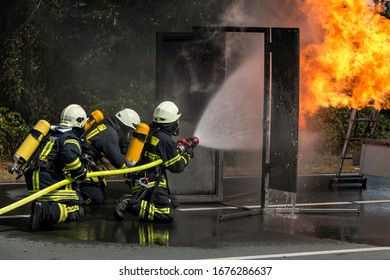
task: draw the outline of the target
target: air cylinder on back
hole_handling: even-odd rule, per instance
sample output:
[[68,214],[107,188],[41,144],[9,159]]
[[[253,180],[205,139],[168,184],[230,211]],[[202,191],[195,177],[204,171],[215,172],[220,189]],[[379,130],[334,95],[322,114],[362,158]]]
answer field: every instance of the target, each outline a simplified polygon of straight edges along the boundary
[[89,131],[93,125],[102,121],[103,119],[104,121],[104,115],[101,111],[97,109],[98,110],[93,111],[90,115],[89,119],[88,120],[85,124],[84,129],[85,132]]
[[146,141],[149,133],[150,129],[148,125],[144,123],[139,123],[136,128],[132,135],[131,143],[130,144],[125,157],[125,161],[127,166],[130,167],[134,166],[139,160]]
[[50,129],[50,124],[45,120],[39,120],[30,132],[22,144],[15,153],[13,158],[15,164],[23,164],[28,161],[38,147],[44,136],[46,136]]

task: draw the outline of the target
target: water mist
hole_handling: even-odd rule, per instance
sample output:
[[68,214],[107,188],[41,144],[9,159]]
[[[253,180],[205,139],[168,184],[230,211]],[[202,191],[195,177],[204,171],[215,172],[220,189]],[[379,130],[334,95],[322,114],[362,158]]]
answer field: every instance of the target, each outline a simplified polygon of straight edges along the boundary
[[195,134],[200,140],[200,145],[212,148],[227,150],[257,150],[261,149],[263,131],[262,127],[264,75],[263,74],[263,54],[260,52],[255,52],[244,60],[242,64],[228,77],[214,96],[206,108],[196,128]]

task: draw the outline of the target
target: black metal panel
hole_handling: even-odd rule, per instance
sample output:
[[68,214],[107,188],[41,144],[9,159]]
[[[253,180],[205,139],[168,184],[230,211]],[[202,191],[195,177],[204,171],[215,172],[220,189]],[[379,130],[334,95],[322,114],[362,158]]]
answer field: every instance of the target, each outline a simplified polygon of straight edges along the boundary
[[271,34],[272,38],[271,49],[272,56],[271,79],[271,117],[270,140],[269,183],[269,188],[296,193],[297,175],[298,141],[299,117],[299,29],[291,28],[271,28]]
[[[171,100],[177,104],[182,114],[180,121],[180,137],[189,137],[193,135],[204,110],[212,97],[224,80],[224,56],[225,42],[223,33],[173,32],[158,32],[157,36],[156,77],[156,104],[165,100]],[[221,200],[221,165],[220,152],[202,147],[197,147],[195,151],[195,157],[184,173],[173,175],[169,177],[173,193],[177,195],[196,195],[196,200]],[[188,200],[194,200],[193,196]]]

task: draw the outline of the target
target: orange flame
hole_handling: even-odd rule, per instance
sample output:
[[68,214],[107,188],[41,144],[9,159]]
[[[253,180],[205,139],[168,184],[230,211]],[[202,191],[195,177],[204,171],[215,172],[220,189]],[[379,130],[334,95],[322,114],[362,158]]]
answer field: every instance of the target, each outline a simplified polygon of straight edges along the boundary
[[378,13],[378,5],[373,4],[366,0],[328,0],[324,1],[312,0],[301,0],[302,8],[311,23],[319,24],[323,32],[323,40],[321,44],[312,44],[301,48],[301,96],[300,100],[301,122],[304,123],[304,116],[314,113],[321,107],[346,107],[359,109],[369,106],[373,106],[378,110],[390,108],[390,21]]

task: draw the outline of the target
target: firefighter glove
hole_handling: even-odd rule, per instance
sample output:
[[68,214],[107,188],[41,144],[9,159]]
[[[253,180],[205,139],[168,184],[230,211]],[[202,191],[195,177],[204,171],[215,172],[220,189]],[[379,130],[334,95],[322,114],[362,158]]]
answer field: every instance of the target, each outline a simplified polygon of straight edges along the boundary
[[194,156],[194,152],[192,147],[186,147],[186,149],[184,153],[184,156],[185,154],[188,158],[188,160],[192,159]]

